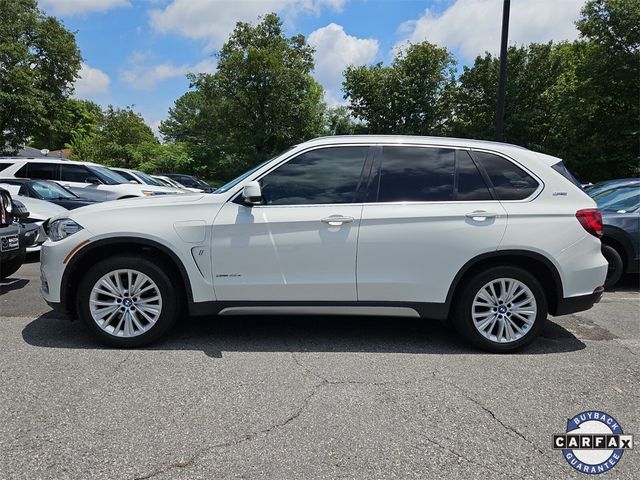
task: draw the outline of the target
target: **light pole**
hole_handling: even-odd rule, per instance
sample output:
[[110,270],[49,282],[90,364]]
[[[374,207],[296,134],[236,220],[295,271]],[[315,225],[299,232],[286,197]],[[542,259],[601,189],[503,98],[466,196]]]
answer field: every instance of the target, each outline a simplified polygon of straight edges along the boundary
[[504,0],[503,8],[501,41],[500,58],[499,78],[498,89],[498,96],[496,118],[496,141],[504,141],[504,125],[503,127],[506,78],[507,54],[508,34],[510,7],[510,0]]

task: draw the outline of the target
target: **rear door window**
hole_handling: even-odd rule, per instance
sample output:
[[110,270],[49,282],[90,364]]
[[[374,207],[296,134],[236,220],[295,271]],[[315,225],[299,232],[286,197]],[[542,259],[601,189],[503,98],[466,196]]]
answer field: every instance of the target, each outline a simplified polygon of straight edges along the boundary
[[63,181],[72,182],[87,183],[87,178],[93,176],[84,166],[80,165],[68,164],[70,165],[61,165],[61,180]]
[[479,201],[492,200],[493,198],[485,181],[477,167],[474,163],[468,152],[459,149],[456,154],[456,200],[461,201]]
[[26,164],[16,172],[16,177],[35,179],[54,180],[58,180],[58,163],[40,162],[30,162]]
[[449,201],[454,199],[455,150],[451,149],[396,146],[385,146],[383,150],[377,202],[416,202]]
[[520,200],[525,199],[534,193],[537,189],[539,185],[537,181],[526,172],[506,158],[494,154],[483,152],[474,152],[474,156],[479,164],[486,172],[493,186],[495,192],[499,200]]

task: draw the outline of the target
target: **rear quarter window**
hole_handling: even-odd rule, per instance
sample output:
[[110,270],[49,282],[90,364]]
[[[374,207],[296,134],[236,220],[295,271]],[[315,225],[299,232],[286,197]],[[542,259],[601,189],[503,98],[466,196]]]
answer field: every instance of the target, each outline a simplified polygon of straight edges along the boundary
[[485,152],[473,152],[477,162],[486,173],[492,185],[496,195],[499,200],[522,200],[527,198],[533,194],[537,189],[539,185],[536,180],[521,168],[506,158],[493,154]]

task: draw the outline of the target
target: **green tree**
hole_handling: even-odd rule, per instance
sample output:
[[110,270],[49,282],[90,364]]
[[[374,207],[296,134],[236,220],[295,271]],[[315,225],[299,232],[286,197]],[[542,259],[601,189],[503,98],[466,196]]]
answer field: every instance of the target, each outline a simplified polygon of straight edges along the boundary
[[102,119],[102,108],[97,104],[89,100],[67,99],[56,112],[47,124],[39,128],[34,131],[29,143],[33,146],[39,149],[46,148],[50,150],[55,150],[63,148],[68,144],[72,142],[73,138],[78,135],[91,135],[97,132]]
[[343,86],[344,92],[350,103],[350,109],[354,116],[364,122],[369,133],[417,134],[423,135],[444,133],[452,113],[454,96],[456,86],[455,75],[456,62],[452,55],[444,48],[440,48],[427,42],[412,45],[397,55],[391,66],[384,66],[380,63],[372,66],[347,67]]
[[325,125],[327,135],[350,135],[358,133],[359,129],[359,125],[354,120],[349,111],[348,107],[341,105],[334,107],[328,107],[325,111]]
[[189,147],[189,152],[198,163],[206,163],[211,173],[219,178],[227,178],[248,167],[256,164],[291,145],[321,134],[323,130],[323,89],[311,76],[313,65],[313,50],[302,35],[285,36],[280,18],[275,14],[268,14],[256,25],[238,22],[233,32],[218,54],[217,73],[190,76],[193,90],[178,99],[167,120],[161,126],[160,132],[169,140],[184,140]]
[[73,34],[64,28],[57,19],[45,15],[39,10],[35,0],[0,0],[0,150],[16,151],[21,145],[26,143],[35,130],[42,128],[46,129],[53,122],[58,108],[72,92],[74,83],[80,69],[81,57]]
[[[507,54],[507,81],[505,99],[505,141],[542,151],[549,151],[549,121],[555,113],[547,94],[566,67],[562,47],[549,44],[531,44],[526,47],[509,47]],[[455,116],[449,126],[448,134],[461,137],[493,140],[495,136],[495,117],[497,105],[499,58],[487,53],[483,56],[478,56],[471,67],[465,66],[459,80],[456,96]]]
[[134,162],[134,151],[132,147],[147,143],[155,144],[159,142],[150,128],[145,122],[141,115],[133,111],[130,107],[121,109],[110,106],[102,114],[100,124],[96,133],[80,132],[74,135],[71,144],[72,158],[81,160],[92,161],[111,166],[116,166],[130,168]]
[[185,145],[180,143],[168,143],[162,144],[155,142],[145,142],[135,145],[128,145],[127,148],[129,157],[131,160],[131,168],[150,173],[184,173],[192,171],[193,164],[193,160],[189,154]]

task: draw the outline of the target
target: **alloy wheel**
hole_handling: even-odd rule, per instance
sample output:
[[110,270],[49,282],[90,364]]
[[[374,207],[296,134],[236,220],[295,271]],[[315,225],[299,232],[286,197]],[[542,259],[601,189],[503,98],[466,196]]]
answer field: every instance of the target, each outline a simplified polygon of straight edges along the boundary
[[531,290],[521,281],[511,278],[499,278],[486,283],[475,295],[472,305],[472,314],[473,324],[480,334],[490,341],[498,343],[510,343],[521,339],[529,332],[535,321],[537,314],[537,306],[535,297]]
[[111,335],[119,337],[134,337],[149,331],[157,323],[162,311],[162,297],[159,289],[155,282],[148,276],[140,271],[129,269],[120,269],[108,273],[101,277],[92,288],[89,302],[90,312],[93,320],[101,329]]

